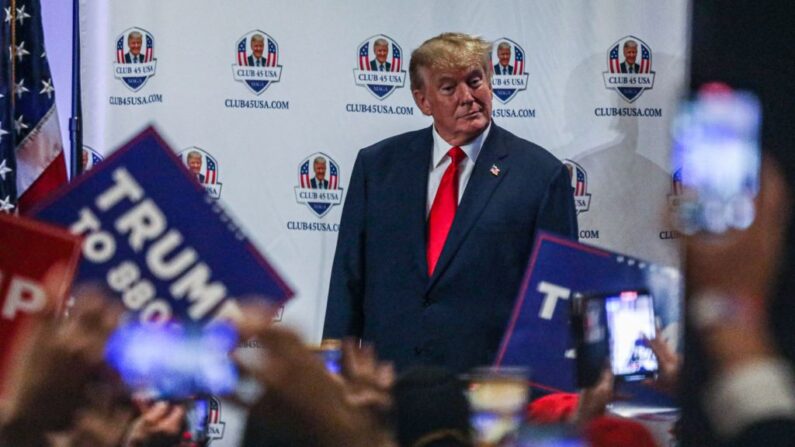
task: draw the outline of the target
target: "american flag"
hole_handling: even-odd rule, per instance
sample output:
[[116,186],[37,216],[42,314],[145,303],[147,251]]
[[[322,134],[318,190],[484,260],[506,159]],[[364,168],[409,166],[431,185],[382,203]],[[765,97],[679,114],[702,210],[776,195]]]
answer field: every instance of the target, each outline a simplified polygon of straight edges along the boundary
[[359,53],[359,66],[360,70],[369,70],[369,41],[363,44],[360,48]]
[[146,34],[146,40],[145,61],[146,63],[151,62],[153,59],[153,41],[152,37],[148,34]]
[[649,73],[651,66],[651,54],[648,48],[644,45],[640,45],[641,47],[641,60],[639,73]]
[[391,71],[395,72],[399,72],[400,71],[401,59],[401,54],[399,48],[394,44],[393,43],[392,48],[393,52],[391,66]]
[[44,48],[44,42],[40,16],[41,10],[38,0],[3,0],[4,18],[2,36],[0,62],[3,68],[0,72],[0,156],[0,212],[26,211],[40,199],[67,182],[67,176],[55,102],[52,80]]
[[309,174],[309,166],[310,162],[308,160],[302,164],[300,170],[300,180],[301,188],[310,188],[311,186]]
[[586,179],[584,171],[580,168],[575,166],[576,175],[575,196],[581,196],[586,194]]
[[609,69],[611,73],[621,73],[620,67],[619,56],[619,46],[617,43],[611,50],[609,54]]
[[215,184],[217,177],[217,167],[215,162],[209,157],[205,157],[206,163],[205,180],[205,184]]
[[117,40],[117,46],[116,52],[117,58],[117,63],[124,63],[124,35]]
[[212,397],[208,399],[208,406],[209,406],[208,410],[207,421],[210,424],[216,424],[220,422],[220,403],[214,398]]
[[247,66],[246,43],[246,39],[244,38],[239,42],[237,50],[237,60],[239,66]]
[[338,170],[336,164],[334,163],[329,162],[329,167],[330,165],[329,172],[330,170],[329,181],[329,189],[337,189],[338,185]]
[[268,53],[266,62],[266,66],[271,67],[277,66],[278,62],[278,56],[277,47],[274,41],[269,38],[268,41]]
[[524,73],[524,55],[522,49],[515,45],[514,44],[515,62],[513,74],[518,75]]

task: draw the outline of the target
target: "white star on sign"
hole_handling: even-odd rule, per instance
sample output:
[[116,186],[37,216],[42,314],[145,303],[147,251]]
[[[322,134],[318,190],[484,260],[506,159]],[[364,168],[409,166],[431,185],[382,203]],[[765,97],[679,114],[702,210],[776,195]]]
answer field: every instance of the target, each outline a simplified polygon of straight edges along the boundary
[[24,19],[32,17],[30,15],[25,12],[25,6],[24,4],[21,8],[17,8],[16,10],[17,14],[16,20],[19,21],[20,25],[23,25]]
[[2,128],[2,123],[0,120],[0,138],[4,135],[5,135],[9,133],[3,129]]
[[25,43],[24,41],[17,45],[15,51],[18,61],[22,61],[23,57],[30,54],[29,51],[27,51],[24,47]]
[[52,85],[52,79],[48,79],[50,80],[42,80],[43,87],[41,91],[38,93],[43,94],[47,94],[49,100],[50,99],[52,98],[52,94],[54,91],[54,89]]
[[18,98],[21,98],[22,96],[25,92],[29,92],[29,89],[24,86],[24,79],[21,79],[20,82],[16,83],[14,89],[14,91]]
[[0,177],[2,177],[2,180],[5,180],[6,174],[13,171],[13,170],[7,167],[6,164],[7,160],[3,159],[0,163]]
[[8,213],[10,211],[14,209],[14,205],[10,203],[10,196],[6,195],[5,199],[0,199],[0,212],[4,212]]
[[20,132],[24,129],[26,129],[29,127],[23,120],[23,115],[20,115],[17,120],[15,120],[14,124],[16,132]]
[[11,8],[12,7],[6,7],[8,8],[4,8],[5,16],[4,22],[6,23],[10,23],[12,19]]

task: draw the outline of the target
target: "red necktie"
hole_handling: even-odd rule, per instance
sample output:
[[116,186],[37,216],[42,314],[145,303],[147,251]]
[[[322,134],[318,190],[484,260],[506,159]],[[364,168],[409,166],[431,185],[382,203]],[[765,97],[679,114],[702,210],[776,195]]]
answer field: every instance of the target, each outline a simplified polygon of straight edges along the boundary
[[429,214],[428,227],[428,240],[426,250],[426,255],[429,276],[432,275],[443,248],[445,242],[454,219],[458,203],[459,164],[467,157],[460,147],[456,146],[450,149],[447,154],[451,158],[451,162],[443,175]]

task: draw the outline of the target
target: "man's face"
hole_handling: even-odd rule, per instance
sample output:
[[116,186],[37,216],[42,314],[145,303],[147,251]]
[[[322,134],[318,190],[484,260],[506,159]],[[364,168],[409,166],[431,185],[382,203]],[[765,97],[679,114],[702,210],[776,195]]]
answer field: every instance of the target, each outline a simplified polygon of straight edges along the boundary
[[188,166],[191,172],[195,174],[201,173],[200,172],[202,164],[202,160],[201,157],[192,156],[188,156]]
[[129,49],[131,54],[136,56],[140,54],[141,49],[142,45],[142,38],[140,37],[131,37],[128,39],[128,43]]
[[322,161],[316,161],[313,166],[314,170],[315,176],[318,180],[323,180],[325,176],[326,170],[326,163]]
[[263,54],[264,50],[264,41],[258,41],[252,40],[251,43],[251,47],[253,55],[256,58],[261,58]]
[[635,61],[637,54],[637,47],[634,47],[628,46],[623,48],[623,53],[625,58],[625,62],[630,65],[635,63]]
[[381,64],[385,63],[387,58],[388,52],[388,45],[376,45],[374,48],[376,59],[377,60],[379,64]]
[[435,70],[428,68],[421,68],[424,83],[423,88],[413,91],[415,101],[422,112],[433,117],[435,127],[439,134],[450,144],[461,145],[469,143],[487,127],[491,120],[492,102],[492,88],[482,66],[474,66],[457,70]]
[[509,48],[504,47],[498,49],[498,57],[500,65],[505,66],[509,65],[511,54],[511,49]]

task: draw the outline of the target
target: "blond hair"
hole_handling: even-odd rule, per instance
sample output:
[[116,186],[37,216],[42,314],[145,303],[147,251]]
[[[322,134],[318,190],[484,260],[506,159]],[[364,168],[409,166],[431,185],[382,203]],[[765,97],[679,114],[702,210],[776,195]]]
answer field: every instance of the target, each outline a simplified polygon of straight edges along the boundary
[[492,44],[478,36],[461,33],[447,32],[427,40],[412,52],[409,70],[411,89],[416,90],[421,89],[425,83],[420,69],[427,68],[435,70],[456,70],[465,69],[477,65],[481,66],[489,82],[491,78],[491,58]]

